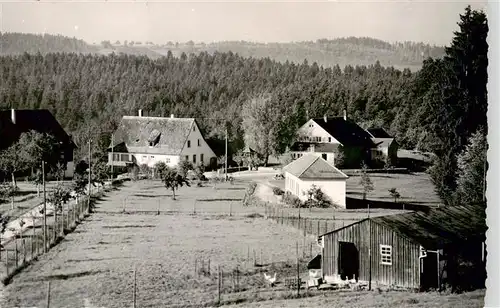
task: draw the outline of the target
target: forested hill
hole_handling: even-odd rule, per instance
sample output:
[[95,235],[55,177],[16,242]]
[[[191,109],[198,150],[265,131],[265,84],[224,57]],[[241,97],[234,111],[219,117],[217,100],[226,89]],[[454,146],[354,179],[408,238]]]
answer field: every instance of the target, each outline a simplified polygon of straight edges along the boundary
[[41,35],[25,33],[0,33],[0,52],[2,55],[21,54],[26,52],[32,54],[39,52],[43,54],[49,53],[62,52],[91,53],[99,52],[99,48],[89,45],[85,41],[60,35],[48,35],[50,34]]
[[[139,109],[143,109],[145,115],[166,116],[172,113],[181,116],[193,116],[199,118],[202,125],[211,136],[222,132],[225,119],[231,123],[231,140],[242,140],[240,111],[245,101],[254,95],[267,92],[274,95],[275,104],[279,109],[277,121],[282,121],[287,128],[293,130],[304,122],[308,116],[341,115],[343,109],[347,107],[349,117],[360,122],[369,122],[386,127],[396,133],[402,142],[415,146],[423,129],[416,117],[419,105],[410,96],[414,75],[408,70],[403,72],[392,68],[384,68],[377,64],[369,66],[322,68],[314,64],[308,65],[283,64],[269,59],[244,58],[231,53],[203,53],[177,58],[170,56],[154,60],[150,58],[124,55],[85,55],[58,53],[59,54],[0,56],[0,108],[48,108],[69,132],[73,133],[77,144],[82,142],[88,132],[109,134],[123,115],[135,115]],[[207,116],[218,120],[206,120]],[[408,130],[410,122],[414,129]],[[406,137],[407,130],[411,135]]]
[[185,43],[169,43],[162,45],[156,45],[151,42],[118,41],[114,42],[106,41],[91,45],[83,41],[58,35],[39,35],[19,33],[7,33],[2,36],[2,53],[7,54],[21,54],[25,52],[31,53],[66,52],[89,53],[109,54],[113,52],[118,54],[123,53],[131,55],[145,55],[154,59],[167,55],[170,51],[175,58],[185,54],[206,52],[210,54],[217,52],[231,52],[236,53],[243,57],[269,58],[283,63],[287,61],[302,64],[305,60],[311,64],[315,62],[320,66],[331,67],[337,65],[341,67],[348,65],[373,65],[378,59],[382,66],[393,66],[400,69],[409,68],[414,72],[420,68],[423,60],[429,57],[438,58],[442,57],[444,53],[444,48],[418,43],[408,42],[392,44],[377,39],[349,37],[330,40],[320,39],[316,41],[283,43],[256,43],[241,41],[218,42],[209,44],[189,42]]

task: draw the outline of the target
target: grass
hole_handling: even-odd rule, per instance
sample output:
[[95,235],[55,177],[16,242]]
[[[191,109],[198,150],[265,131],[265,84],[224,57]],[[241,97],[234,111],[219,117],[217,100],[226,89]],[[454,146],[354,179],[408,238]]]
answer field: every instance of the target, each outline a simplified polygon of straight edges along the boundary
[[[111,191],[86,221],[78,226],[76,232],[67,235],[64,241],[14,278],[4,291],[6,306],[43,306],[46,294],[46,281],[51,280],[51,304],[56,307],[83,306],[89,298],[94,305],[108,307],[128,307],[132,298],[132,274],[135,266],[137,270],[138,302],[139,307],[160,307],[167,303],[183,305],[213,303],[217,294],[216,269],[219,265],[226,273],[224,287],[227,294],[231,285],[231,271],[238,267],[242,274],[241,287],[247,290],[259,290],[265,286],[261,270],[267,270],[270,263],[280,276],[295,272],[296,243],[298,238],[300,254],[318,251],[313,237],[302,238],[295,229],[260,218],[262,208],[244,208],[239,201],[232,204],[233,216],[229,217],[226,208],[227,202],[200,202],[196,216],[191,213],[194,200],[203,196],[207,199],[241,198],[244,190],[216,190],[210,187],[179,189],[177,201],[162,197],[154,198],[134,196],[154,183],[146,182],[126,183],[119,192]],[[175,215],[133,214],[121,213],[124,196],[131,213],[135,208],[156,211],[159,199],[163,209],[178,209],[179,213]],[[196,261],[199,266],[202,259],[206,265],[210,259],[212,276],[197,276],[194,270]],[[150,191],[160,194],[167,190],[162,187]],[[254,266],[254,262],[265,264],[263,268]],[[302,263],[302,273],[307,274]],[[217,184],[222,187],[227,184]]]
[[[393,202],[394,200],[391,196],[388,190],[395,187],[401,195],[397,202],[403,202],[434,206],[440,203],[439,198],[435,192],[434,187],[428,174],[423,173],[403,174],[370,173],[369,176],[373,184],[374,190],[367,195],[367,199],[371,200],[388,201]],[[350,175],[346,183],[346,196],[361,199],[363,195],[363,188],[359,185],[360,175]],[[284,189],[284,180],[269,180],[270,184]]]

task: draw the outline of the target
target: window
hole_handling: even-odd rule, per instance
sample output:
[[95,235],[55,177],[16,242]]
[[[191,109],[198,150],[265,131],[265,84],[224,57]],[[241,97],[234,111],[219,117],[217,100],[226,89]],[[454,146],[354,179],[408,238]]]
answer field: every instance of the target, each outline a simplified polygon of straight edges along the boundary
[[310,129],[311,128],[315,126],[313,124],[309,124]]
[[187,143],[187,147],[190,148],[191,144],[190,140],[188,140]]
[[200,139],[197,140],[198,146],[202,146],[201,145]]
[[200,154],[200,162],[203,163],[204,161],[204,154]]
[[143,155],[143,159],[147,159],[147,156],[145,155]]
[[328,137],[328,141],[330,144],[331,140],[331,137]]
[[185,157],[186,162],[187,161],[189,160],[189,156],[187,154]]
[[196,131],[196,126],[193,126],[193,131]]
[[165,160],[166,164],[169,164],[170,162],[170,158],[166,158]]
[[392,265],[392,246],[388,245],[380,245],[381,264],[386,265]]
[[196,161],[196,155],[193,155],[193,162],[195,165]]
[[154,158],[154,156],[150,156],[150,158]]
[[120,154],[113,154],[113,161],[120,161]]

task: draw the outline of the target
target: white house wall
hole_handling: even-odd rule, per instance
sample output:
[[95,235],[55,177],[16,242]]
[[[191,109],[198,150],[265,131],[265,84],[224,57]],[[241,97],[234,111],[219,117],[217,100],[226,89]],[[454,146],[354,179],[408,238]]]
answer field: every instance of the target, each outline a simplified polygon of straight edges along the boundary
[[285,171],[285,191],[289,192],[294,195],[298,197],[301,201],[306,201],[308,197],[304,193],[311,188],[312,185],[315,185],[322,190],[323,193],[331,199],[331,201],[341,207],[346,208],[346,181],[342,179],[336,180],[323,180],[325,181],[317,180],[302,180],[291,174]]
[[169,155],[153,154],[135,153],[131,153],[135,159],[135,162],[136,160],[138,166],[145,164],[149,166],[150,167],[154,167],[155,164],[159,162],[164,162],[167,166],[172,167],[176,167],[179,162],[180,158],[178,155]]
[[[200,132],[196,122],[195,122],[191,129],[189,136],[184,145],[184,147],[181,153],[181,159],[186,159],[186,155],[190,162],[193,162],[193,156],[196,155],[196,162],[194,162],[194,165],[200,165],[201,159],[201,155],[203,155],[203,165],[208,166],[212,157],[217,157],[213,151],[209,146],[205,140]],[[188,142],[190,143],[188,148]]]

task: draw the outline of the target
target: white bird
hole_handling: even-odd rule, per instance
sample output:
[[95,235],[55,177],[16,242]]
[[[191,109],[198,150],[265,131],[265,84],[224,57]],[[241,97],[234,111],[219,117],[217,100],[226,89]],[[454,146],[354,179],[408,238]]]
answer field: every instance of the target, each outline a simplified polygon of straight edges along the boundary
[[273,287],[276,281],[276,274],[277,276],[276,272],[275,272],[273,277],[272,278],[269,274],[268,276],[265,272],[264,275],[265,279],[268,280],[272,287]]

